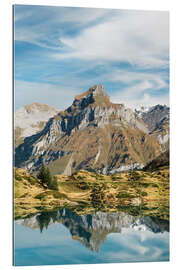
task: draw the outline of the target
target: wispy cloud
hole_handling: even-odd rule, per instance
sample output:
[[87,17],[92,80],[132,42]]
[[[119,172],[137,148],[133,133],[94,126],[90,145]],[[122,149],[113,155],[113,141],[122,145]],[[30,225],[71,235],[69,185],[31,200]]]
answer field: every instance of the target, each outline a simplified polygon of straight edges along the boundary
[[61,36],[67,36],[79,33],[81,30],[89,25],[96,23],[99,19],[101,21],[104,17],[110,13],[108,10],[102,9],[73,8],[62,7],[60,8],[55,7],[37,6],[16,6],[15,9],[15,15],[14,13],[16,31],[15,32],[15,41],[21,41],[28,42],[44,48],[48,48],[54,50],[63,49],[64,46],[60,40]]
[[86,29],[79,35],[71,38],[61,37],[60,41],[71,50],[69,52],[62,54],[56,54],[55,57],[64,58],[76,58],[84,60],[98,60],[96,59],[112,61],[126,61],[133,65],[139,65],[145,68],[150,67],[167,67],[168,63],[168,41],[169,37],[168,24],[168,12],[129,11],[123,12],[123,16],[116,16],[106,22],[99,23],[99,24]]
[[117,91],[112,92],[111,96],[111,100],[116,103],[124,103],[132,108],[136,108],[144,105],[147,106],[152,106],[158,104],[165,104],[169,105],[169,101],[168,88],[169,87],[168,80],[168,74],[160,72],[159,73],[147,72],[136,72],[117,70],[111,75],[111,80],[114,81],[120,82],[124,84],[123,88],[122,88]]
[[67,104],[71,104],[75,94],[85,91],[94,84],[102,83],[110,96],[112,101],[117,102],[123,102],[128,104],[128,106],[134,107],[144,103],[149,105],[156,103],[163,103],[168,104],[169,72],[169,45],[168,12],[115,10],[87,8],[53,7],[41,6],[21,6],[17,5],[15,9],[15,80],[17,80],[16,87],[16,107],[22,106],[33,101],[45,102],[63,109]]
[[34,102],[38,102],[44,104],[51,104],[56,107],[56,108],[61,110],[66,108],[71,105],[72,101],[72,99],[77,93],[76,91],[71,88],[63,86],[48,84],[20,81],[16,80],[15,83],[15,109],[16,109],[22,106],[21,104],[27,105],[32,103]]
[[122,69],[116,69],[111,75],[111,80],[114,81],[118,81],[128,83],[133,83],[139,81],[147,81],[152,82],[153,85],[152,86],[156,88],[154,89],[159,89],[163,88],[168,87],[168,85],[166,81],[168,80],[168,75],[167,73],[157,72],[159,73],[152,72],[148,72],[134,71],[136,72],[129,71],[125,71]]
[[129,107],[135,109],[135,108],[139,108],[142,106],[153,106],[157,104],[169,105],[169,95],[168,93],[164,93],[159,95],[152,95],[150,90],[153,89],[153,84],[147,81],[142,81],[144,82],[137,83],[133,86],[124,88],[121,92],[116,91],[116,92],[112,94],[111,99],[112,102],[117,103],[121,103],[125,104]]

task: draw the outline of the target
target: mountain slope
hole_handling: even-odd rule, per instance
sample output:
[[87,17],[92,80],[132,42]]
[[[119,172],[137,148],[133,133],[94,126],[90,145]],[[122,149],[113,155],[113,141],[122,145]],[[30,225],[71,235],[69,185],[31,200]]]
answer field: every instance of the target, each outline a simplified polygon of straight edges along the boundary
[[155,170],[163,166],[169,166],[169,150],[166,151],[162,153],[156,158],[147,164],[144,168],[144,170]]
[[25,137],[27,137],[37,133],[45,126],[45,124],[49,119],[51,117],[58,113],[58,110],[53,107],[50,106],[45,104],[40,104],[36,102],[32,104],[31,104],[19,109],[15,112],[15,117],[14,121],[15,127],[15,144],[16,148],[20,143],[23,143]]
[[151,131],[155,129],[158,122],[166,116],[170,115],[169,114],[169,107],[168,107],[165,105],[158,105],[160,104],[153,106],[148,109],[140,111],[136,110],[137,114],[141,115],[142,118],[145,123],[147,124],[149,131]]
[[53,174],[60,173],[69,175],[75,171],[82,169],[91,170],[105,174],[109,174],[133,168],[142,168],[148,162],[157,156],[161,153],[161,147],[155,137],[148,135],[149,131],[145,123],[138,115],[131,110],[127,108],[122,104],[112,104],[102,85],[97,85],[80,95],[76,96],[71,106],[64,111],[60,112],[48,121],[42,131],[35,135],[24,139],[24,143],[17,147],[15,152],[15,166],[25,168],[32,172],[37,171],[43,162],[49,166]]
[[155,127],[150,134],[154,137],[157,138],[158,142],[162,145],[162,149],[164,150],[168,150],[169,148],[169,114],[161,118],[159,122],[157,122]]
[[169,112],[169,107],[168,107],[165,105],[159,105],[158,103],[158,105],[148,108],[144,108],[141,110],[136,110],[136,112],[143,120],[147,125],[149,130],[149,134],[157,139],[158,141],[161,145],[163,150],[168,150],[169,148],[169,117],[170,119]]

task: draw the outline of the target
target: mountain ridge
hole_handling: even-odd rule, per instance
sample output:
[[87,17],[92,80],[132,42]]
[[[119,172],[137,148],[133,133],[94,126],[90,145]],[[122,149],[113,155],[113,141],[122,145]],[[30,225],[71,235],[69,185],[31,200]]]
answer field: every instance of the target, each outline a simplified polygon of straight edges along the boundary
[[64,111],[61,111],[49,120],[44,127],[38,134],[25,138],[24,143],[20,145],[16,148],[15,161],[15,166],[27,169],[32,172],[38,170],[42,162],[48,165],[54,174],[67,172],[69,174],[80,169],[92,170],[106,174],[116,171],[121,171],[122,165],[124,169],[141,168],[148,162],[160,154],[162,150],[161,145],[156,138],[150,135],[147,125],[144,120],[130,109],[121,104],[115,104],[111,102],[102,85],[95,85],[82,94],[76,96],[71,106]]
[[56,114],[58,113],[58,110],[55,108],[46,104],[41,104],[37,102],[33,103],[25,106],[19,109],[15,112],[15,117],[14,121],[15,127],[15,145],[16,147],[23,142],[25,137],[31,136],[39,132],[45,125],[48,120]]

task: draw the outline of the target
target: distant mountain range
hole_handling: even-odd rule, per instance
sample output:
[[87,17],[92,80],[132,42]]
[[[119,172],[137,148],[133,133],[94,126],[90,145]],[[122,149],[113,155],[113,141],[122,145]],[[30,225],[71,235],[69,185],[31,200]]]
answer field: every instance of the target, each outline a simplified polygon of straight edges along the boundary
[[[71,106],[64,111],[59,111],[46,105],[34,104],[30,105],[28,112],[24,108],[16,112],[15,121],[15,160],[15,166],[27,169],[31,172],[36,172],[40,167],[42,162],[48,166],[53,174],[63,174],[70,175],[74,172],[83,169],[105,174],[110,174],[126,170],[138,168],[142,168],[169,148],[169,108],[165,105],[157,105],[143,111],[137,110],[133,111],[122,104],[114,104],[110,100],[102,85],[96,85],[82,94],[76,96]],[[41,106],[47,106],[44,111]],[[35,113],[30,111],[35,107]]]
[[141,110],[136,110],[136,113],[141,116],[141,117],[148,127],[149,133],[150,134],[155,137],[158,141],[163,147],[164,150],[167,150],[169,147],[169,107],[160,105],[156,105],[156,106],[151,107],[148,109],[140,111]]
[[41,131],[44,126],[49,119],[51,117],[58,113],[58,110],[55,108],[45,104],[40,104],[36,102],[32,104],[31,104],[19,109],[15,112],[15,117],[14,121],[15,125],[15,145],[16,147],[20,144],[24,142],[24,138],[35,134]]

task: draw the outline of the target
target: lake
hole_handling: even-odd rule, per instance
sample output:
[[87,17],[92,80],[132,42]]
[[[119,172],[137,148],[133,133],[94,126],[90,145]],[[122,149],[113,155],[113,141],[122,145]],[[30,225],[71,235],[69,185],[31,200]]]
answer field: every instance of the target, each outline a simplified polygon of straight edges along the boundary
[[14,265],[18,266],[37,265],[89,264],[104,263],[138,262],[169,261],[169,221],[149,216],[139,217],[133,216],[126,213],[110,213],[98,211],[90,214],[84,214],[80,215],[67,208],[63,208],[49,212],[42,212],[24,219],[16,220],[14,224]]

